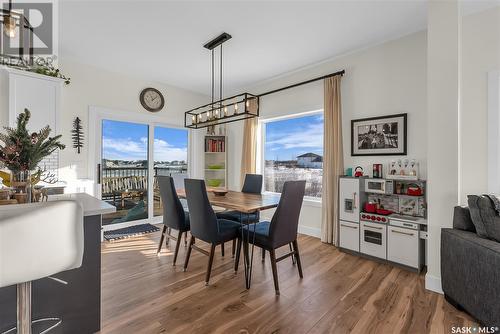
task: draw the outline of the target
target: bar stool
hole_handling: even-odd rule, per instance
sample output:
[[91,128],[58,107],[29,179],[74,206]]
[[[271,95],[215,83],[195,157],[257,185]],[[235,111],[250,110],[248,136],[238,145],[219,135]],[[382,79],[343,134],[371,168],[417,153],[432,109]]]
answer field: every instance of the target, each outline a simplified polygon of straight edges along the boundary
[[[32,323],[41,323],[47,321],[57,322],[43,331],[45,333],[61,324],[62,320],[56,317],[32,320],[31,315],[31,285],[33,281],[43,278],[52,278],[50,276],[60,272],[81,267],[83,257],[84,245],[83,210],[78,202],[72,201],[54,201],[54,202],[30,204],[13,205],[11,210],[0,212],[0,288],[17,284],[17,326],[3,333],[14,333],[17,328],[17,333],[24,334],[32,334]],[[60,283],[67,283],[52,277]]]

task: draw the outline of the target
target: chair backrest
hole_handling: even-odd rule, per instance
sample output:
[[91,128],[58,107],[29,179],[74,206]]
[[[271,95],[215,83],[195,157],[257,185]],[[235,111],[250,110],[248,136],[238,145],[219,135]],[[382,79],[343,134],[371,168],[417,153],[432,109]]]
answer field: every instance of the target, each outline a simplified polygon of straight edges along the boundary
[[184,181],[187,201],[189,210],[191,234],[195,237],[207,242],[215,242],[218,238],[218,226],[217,217],[212,208],[209,201],[204,180],[190,179],[185,179]]
[[82,263],[84,248],[83,210],[79,203],[72,201],[59,201],[7,206],[0,210],[0,288],[16,284],[37,280],[64,271],[80,267]]
[[243,193],[251,193],[260,194],[262,191],[262,187],[263,179],[262,175],[258,174],[246,174],[245,177],[244,184],[242,190]]
[[179,230],[186,230],[186,221],[185,212],[176,192],[173,178],[169,176],[156,176],[160,192],[160,194],[163,206],[163,223],[167,226],[174,229]]
[[298,223],[305,190],[306,181],[285,181],[279,204],[271,221],[269,235],[274,244],[281,246],[289,243],[295,240],[297,236]]

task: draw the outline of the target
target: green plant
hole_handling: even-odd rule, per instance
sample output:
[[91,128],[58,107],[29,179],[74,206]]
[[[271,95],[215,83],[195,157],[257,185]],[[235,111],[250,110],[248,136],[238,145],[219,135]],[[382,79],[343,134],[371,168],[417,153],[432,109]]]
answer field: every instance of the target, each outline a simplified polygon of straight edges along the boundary
[[58,149],[64,149],[66,146],[59,142],[61,135],[53,137],[49,137],[51,130],[49,126],[44,127],[40,131],[31,133],[26,129],[31,115],[29,110],[25,109],[17,118],[17,124],[16,128],[4,127],[6,133],[0,133],[0,163],[13,172],[28,171],[35,170],[43,159],[51,154]]
[[61,73],[59,69],[56,68],[52,65],[48,63],[44,63],[42,64],[38,64],[32,67],[27,68],[27,71],[34,72],[40,74],[58,78],[63,79],[66,85],[70,85],[71,78],[67,77]]

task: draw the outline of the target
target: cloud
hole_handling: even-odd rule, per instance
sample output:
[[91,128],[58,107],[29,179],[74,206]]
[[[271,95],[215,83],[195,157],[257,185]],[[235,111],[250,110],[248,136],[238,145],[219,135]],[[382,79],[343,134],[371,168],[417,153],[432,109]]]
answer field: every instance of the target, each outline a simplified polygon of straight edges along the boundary
[[289,131],[285,130],[282,132],[277,133],[267,140],[266,141],[266,145],[269,145],[273,147],[272,150],[282,149],[305,148],[317,148],[319,149],[323,147],[323,123],[315,123],[313,124],[309,124],[300,131],[295,130],[293,131]]
[[176,160],[180,161],[182,160],[187,161],[187,147],[176,147],[163,140],[159,139],[154,139],[154,157],[155,161],[171,161]]
[[[139,141],[128,138],[115,138],[103,137],[103,149],[105,158],[113,160],[147,160],[147,149],[148,141],[146,137],[139,138]],[[154,139],[154,160],[160,161],[187,160],[187,147],[176,147],[161,139]]]

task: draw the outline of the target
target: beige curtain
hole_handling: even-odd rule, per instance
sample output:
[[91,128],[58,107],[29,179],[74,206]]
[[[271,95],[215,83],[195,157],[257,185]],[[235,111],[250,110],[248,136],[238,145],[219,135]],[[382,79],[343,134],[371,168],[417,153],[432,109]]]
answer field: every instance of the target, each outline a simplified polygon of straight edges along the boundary
[[339,197],[339,176],[343,174],[344,167],[343,162],[343,154],[341,104],[341,76],[337,75],[324,80],[324,150],[322,192],[322,212],[321,239],[323,242],[330,243],[337,245],[338,241],[338,219]]
[[242,151],[241,170],[241,176],[240,181],[242,186],[244,182],[245,176],[247,174],[256,172],[257,136],[257,129],[258,121],[256,117],[248,119],[244,120],[243,143]]

